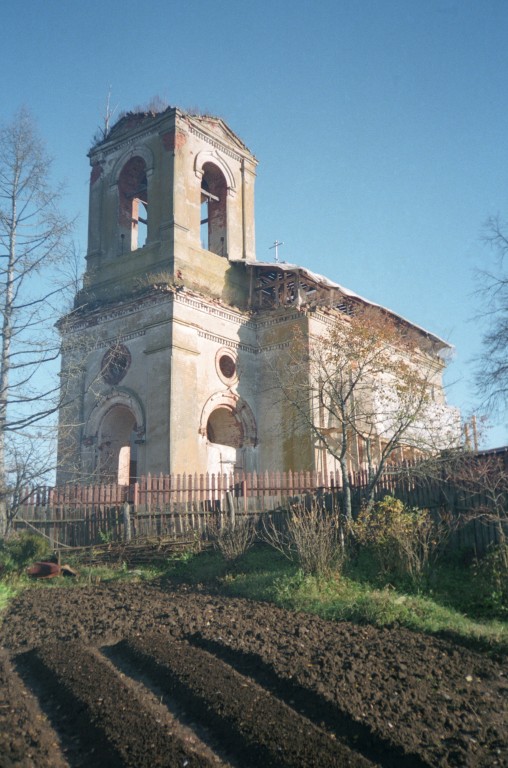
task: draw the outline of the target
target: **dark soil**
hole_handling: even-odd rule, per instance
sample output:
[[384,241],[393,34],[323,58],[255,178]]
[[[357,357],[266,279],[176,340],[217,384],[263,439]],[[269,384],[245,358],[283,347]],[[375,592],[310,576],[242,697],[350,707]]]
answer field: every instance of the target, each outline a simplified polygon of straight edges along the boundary
[[508,668],[503,660],[495,661],[449,642],[397,629],[380,630],[367,626],[328,622],[304,614],[293,614],[271,606],[189,590],[162,591],[153,585],[116,584],[74,589],[30,589],[13,602],[5,616],[0,635],[4,650],[0,656],[0,768],[18,768],[190,766],[295,766],[389,766],[411,768],[426,766],[508,766]]

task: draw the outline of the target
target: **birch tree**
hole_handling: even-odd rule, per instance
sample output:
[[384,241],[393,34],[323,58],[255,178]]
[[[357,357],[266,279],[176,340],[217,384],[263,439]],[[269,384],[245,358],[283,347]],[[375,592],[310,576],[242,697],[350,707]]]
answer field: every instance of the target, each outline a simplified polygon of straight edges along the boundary
[[16,470],[9,465],[13,454],[19,457],[20,441],[24,436],[32,443],[34,433],[59,406],[61,394],[60,384],[46,375],[47,367],[59,356],[59,341],[53,327],[55,320],[61,312],[61,289],[53,269],[65,258],[67,241],[73,223],[60,212],[61,188],[54,186],[50,178],[51,162],[38,135],[32,118],[27,110],[22,109],[7,123],[0,128],[0,300],[2,312],[2,336],[0,352],[0,537],[5,533],[7,499],[9,492],[9,473]]

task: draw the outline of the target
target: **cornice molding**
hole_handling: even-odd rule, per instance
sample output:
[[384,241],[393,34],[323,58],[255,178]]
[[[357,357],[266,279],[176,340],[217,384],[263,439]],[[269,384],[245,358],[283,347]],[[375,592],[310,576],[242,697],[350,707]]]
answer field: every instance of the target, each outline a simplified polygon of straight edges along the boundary
[[179,303],[196,308],[209,314],[220,317],[234,323],[242,325],[252,325],[252,317],[241,310],[236,310],[223,306],[219,306],[212,304],[210,300],[204,297],[200,298],[199,294],[191,294],[184,291],[175,294],[175,303]]
[[232,340],[222,336],[198,329],[198,336],[220,344],[225,347],[235,350],[241,350],[253,354],[257,354],[259,350],[257,347]]

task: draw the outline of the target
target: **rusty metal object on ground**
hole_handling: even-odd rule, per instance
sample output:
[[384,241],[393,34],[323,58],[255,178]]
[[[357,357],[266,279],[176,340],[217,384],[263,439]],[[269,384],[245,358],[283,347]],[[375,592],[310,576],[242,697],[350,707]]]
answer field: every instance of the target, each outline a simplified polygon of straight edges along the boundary
[[35,563],[27,569],[27,574],[34,578],[53,578],[57,576],[77,576],[77,572],[68,565],[60,565],[57,563],[43,561]]

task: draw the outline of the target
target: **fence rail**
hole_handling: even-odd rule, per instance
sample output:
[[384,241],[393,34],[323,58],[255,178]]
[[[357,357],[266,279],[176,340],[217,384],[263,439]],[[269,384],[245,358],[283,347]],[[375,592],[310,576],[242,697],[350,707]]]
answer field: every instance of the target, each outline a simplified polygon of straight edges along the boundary
[[[141,476],[134,485],[99,484],[91,485],[69,484],[59,487],[44,486],[22,489],[17,500],[18,511],[12,525],[17,532],[25,529],[39,531],[58,546],[86,546],[107,541],[121,541],[133,537],[178,537],[204,534],[212,518],[223,514],[256,515],[285,507],[291,502],[311,494],[325,499],[329,507],[339,502],[342,485],[340,472],[271,472],[200,474],[153,475]],[[382,473],[375,487],[376,499],[391,494],[410,506],[428,509],[439,514],[445,511],[457,517],[473,517],[469,512],[482,506],[488,509],[488,499],[420,475],[415,464],[407,463],[396,467],[390,467]],[[454,545],[483,552],[490,543],[498,541],[498,531],[492,522],[475,519],[458,528],[454,536]],[[354,515],[362,507],[369,478],[366,470],[350,474]]]

